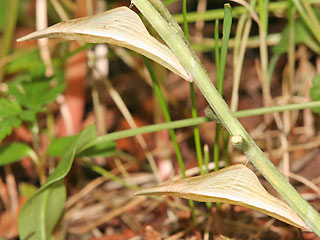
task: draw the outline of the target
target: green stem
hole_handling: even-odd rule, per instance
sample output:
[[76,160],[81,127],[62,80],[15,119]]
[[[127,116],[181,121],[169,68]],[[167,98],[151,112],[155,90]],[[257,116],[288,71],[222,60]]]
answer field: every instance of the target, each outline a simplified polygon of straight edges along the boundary
[[31,124],[30,129],[32,136],[33,147],[35,154],[37,157],[38,161],[36,161],[37,165],[37,170],[39,175],[40,183],[43,184],[46,182],[46,175],[44,167],[45,160],[43,156],[41,154],[41,147],[39,135],[39,130],[40,132],[38,121],[36,120]]
[[[225,4],[224,7],[224,12],[223,31],[222,44],[221,49],[220,58],[218,58],[219,53],[219,49],[215,47],[216,65],[216,69],[220,69],[217,72],[217,87],[218,91],[221,95],[222,97],[223,93],[224,79],[226,63],[226,60],[228,48],[228,43],[230,35],[231,28],[232,22],[232,12],[230,4]],[[214,148],[214,156],[215,170],[219,170],[220,150],[220,129],[221,127],[219,123],[216,123],[215,137]],[[217,25],[218,20],[216,20],[215,39],[216,43],[219,37],[217,33],[218,23]]]
[[[214,9],[212,10],[207,10],[207,11],[203,13],[193,12],[189,12],[188,15],[188,21],[189,23],[201,20],[206,21],[211,21],[217,19],[223,19],[224,15],[224,13],[223,9]],[[270,3],[267,8],[268,11],[277,13],[279,12],[283,12],[287,10],[289,5],[288,1],[280,1],[278,2],[270,2]],[[247,12],[246,8],[242,6],[238,6],[233,8],[233,17],[236,18]],[[172,17],[179,23],[183,23],[183,14],[177,14]],[[316,3],[320,3],[320,0],[310,0],[309,2],[314,4]],[[258,12],[259,8],[254,8],[256,12]],[[299,2],[299,0],[290,0],[292,1]],[[308,16],[307,15],[304,11],[306,17]],[[302,10],[303,12],[303,7]]]
[[224,12],[225,14],[223,24],[223,34],[222,39],[221,54],[219,70],[219,74],[217,82],[217,88],[220,94],[223,95],[224,78],[226,65],[226,60],[228,48],[228,43],[230,36],[232,21],[232,10],[230,4],[225,4],[224,7]]
[[288,72],[289,70],[288,77],[288,86],[290,97],[291,99],[293,95],[293,89],[295,74],[295,26],[295,20],[294,16],[295,12],[295,8],[291,2],[289,9],[288,10],[288,17],[289,37],[289,43],[287,57],[288,55]]
[[[198,164],[200,169],[200,173],[203,174],[203,160],[201,146],[200,134],[199,127],[198,125],[195,125],[193,129],[194,135],[194,139],[195,143],[196,153],[198,161]],[[198,117],[197,112],[195,101],[195,97],[194,84],[192,83],[190,83],[190,90],[192,109],[192,118],[196,119]]]
[[187,13],[187,5],[186,0],[183,0],[183,19],[184,33],[188,41],[189,41],[189,32],[188,28]]
[[[158,98],[158,100],[166,122],[171,122],[171,119],[170,114],[166,105],[166,103],[161,91],[159,84],[152,68],[150,60],[144,57],[144,61],[147,68],[151,77],[154,89]],[[173,143],[176,154],[181,172],[184,178],[186,178],[185,166],[184,165],[181,152],[178,143],[175,133],[173,129],[169,129],[169,133]]]
[[270,85],[268,82],[268,48],[267,44],[268,26],[268,10],[269,0],[259,0],[259,16],[261,24],[261,28],[263,28],[259,31],[260,39],[260,53],[261,71],[261,75],[263,83],[263,97],[265,102],[263,103],[267,104],[269,103],[270,89]]
[[[218,43],[219,41],[219,21],[217,18],[215,21],[215,35],[214,33],[215,45],[214,49],[215,55],[216,75],[217,86],[219,86],[220,76],[220,70],[221,72],[220,64],[221,66],[220,57],[220,51]],[[215,169],[216,171],[219,170],[220,151],[219,146],[220,126],[218,122],[216,122],[215,127],[216,125],[215,132],[215,136],[213,150],[213,160],[215,164]]]
[[263,153],[240,123],[234,116],[228,106],[212,83],[208,74],[193,51],[185,43],[174,30],[170,28],[165,20],[161,16],[152,6],[147,0],[131,0],[135,5],[151,24],[158,33],[171,49],[188,72],[192,75],[193,79],[203,94],[214,111],[219,120],[232,136],[241,136],[244,140],[246,144],[244,151],[254,165],[269,182],[281,195],[288,203],[315,232],[320,236],[320,214],[305,200],[301,196],[283,176],[279,172],[269,159]]
[[166,5],[166,6],[176,2],[180,0],[166,0],[165,2],[164,0],[164,5]]
[[267,79],[269,86],[271,81],[272,75],[273,73],[276,65],[281,55],[282,54],[276,53],[271,57],[271,58],[268,69],[268,79]]
[[[133,129],[124,130],[115,132],[102,136],[97,137],[96,139],[89,144],[83,147],[82,151],[96,144],[107,142],[138,135],[156,132],[158,131],[189,127],[216,120],[214,117],[199,117],[197,118],[193,118],[181,120],[158,124],[150,125]],[[238,118],[246,117],[255,116],[266,114],[270,114],[276,112],[280,112],[292,110],[298,110],[302,109],[320,107],[320,101],[313,102],[295,104],[291,104],[280,106],[276,106],[260,108],[239,111],[234,113],[233,115]]]
[[206,167],[205,170],[205,174],[209,173],[209,164],[210,160],[209,153],[209,148],[207,144],[205,145],[204,146],[204,151],[205,167]]
[[185,36],[185,34],[182,30],[177,22],[175,21],[170,13],[163,3],[162,0],[149,0],[149,1],[152,5],[161,15],[167,22],[170,26],[174,28],[175,30],[185,42],[186,43],[188,44],[188,42]]
[[93,171],[109,179],[119,183],[124,186],[133,190],[139,190],[139,187],[136,185],[129,183],[121,178],[113,174],[109,171],[101,167],[90,162],[84,161],[83,162],[84,164]]
[[213,155],[214,153],[213,157],[215,165],[215,169],[216,171],[219,170],[220,151],[219,141],[220,139],[220,124],[216,122],[215,137],[214,144]]
[[230,164],[230,159],[228,149],[229,144],[229,140],[230,136],[228,132],[223,129],[222,134],[223,150],[223,159],[225,163],[225,166],[229,166]]
[[214,42],[215,43],[214,46],[215,57],[216,73],[216,80],[218,81],[220,74],[220,57],[219,40],[219,21],[217,18],[215,21],[215,25]]
[[[213,50],[215,46],[215,40],[210,38],[203,38],[201,41],[195,40],[191,42],[192,49],[195,51],[205,52],[207,51],[208,52]],[[281,38],[281,34],[279,33],[269,33],[267,37],[267,45],[270,46],[274,46],[278,44]],[[320,48],[318,44],[315,40],[311,39],[310,41],[305,41],[305,45],[313,51],[318,54],[320,54]],[[247,46],[245,47],[250,48],[255,48],[259,47],[259,36],[252,36],[248,38]],[[235,44],[235,40],[234,38],[230,38],[229,43],[229,49],[234,48]],[[217,43],[221,46],[221,40]]]
[[268,10],[269,0],[259,0],[259,5],[258,3],[260,18],[261,25],[263,26],[263,30],[266,34],[268,31]]
[[[201,143],[200,136],[199,127],[196,125],[193,130],[194,134],[194,137],[196,152],[198,163],[198,165],[200,169],[200,173],[203,174],[203,160],[202,156]],[[190,88],[191,106],[192,110],[191,110],[193,119],[194,118],[197,118],[197,111],[196,106],[195,93],[193,81],[192,83],[191,81],[189,86]],[[189,41],[189,34],[187,16],[187,7],[186,0],[183,0],[183,6],[184,26],[184,30],[187,41]]]

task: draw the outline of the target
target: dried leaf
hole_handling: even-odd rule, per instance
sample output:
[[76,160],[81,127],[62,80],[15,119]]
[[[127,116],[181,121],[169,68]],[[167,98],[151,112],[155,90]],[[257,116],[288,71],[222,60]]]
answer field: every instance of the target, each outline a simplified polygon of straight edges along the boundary
[[120,7],[105,12],[101,14],[71,20],[59,23],[43,30],[37,31],[27,35],[17,40],[20,41],[50,37],[57,37],[65,39],[96,43],[108,43],[127,48],[137,52],[157,62],[188,81],[192,81],[191,77],[168,47],[161,43],[149,34],[143,23],[137,14],[133,11],[126,7]]
[[296,213],[284,202],[276,198],[268,193],[261,184],[255,174],[248,168],[242,165],[237,164],[209,174],[173,181],[153,188],[141,190],[135,193],[135,195],[165,195],[176,196],[202,202],[220,202],[243,206],[257,210],[282,221],[304,230],[311,230]]

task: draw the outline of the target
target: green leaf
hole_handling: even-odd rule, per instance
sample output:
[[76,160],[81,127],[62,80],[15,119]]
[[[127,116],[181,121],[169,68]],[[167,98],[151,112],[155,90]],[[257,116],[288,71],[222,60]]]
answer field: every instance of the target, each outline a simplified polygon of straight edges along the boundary
[[2,98],[1,100],[0,98],[0,141],[2,141],[6,136],[11,134],[13,130],[13,128],[17,128],[21,125],[22,121],[22,120],[27,121],[34,121],[35,119],[35,114],[29,111],[22,110],[22,109],[18,102],[16,101],[9,101],[6,99]]
[[28,199],[29,198],[34,194],[35,194],[38,189],[38,188],[31,184],[24,182],[20,182],[19,185],[19,191],[20,195]]
[[30,198],[27,201],[22,208],[18,220],[18,226],[20,239],[28,238],[30,240],[45,240],[49,239],[56,224],[62,212],[65,199],[65,187],[63,184],[63,178],[67,175],[70,170],[77,151],[96,138],[96,131],[93,124],[85,129],[76,137],[72,140],[66,149],[56,169],[49,177],[46,183]]
[[100,156],[105,157],[109,157],[115,154],[116,148],[116,144],[113,142],[107,142],[103,143],[97,144],[89,148],[84,150],[77,154],[80,158],[80,156],[97,157]]
[[1,100],[0,98],[0,119],[8,118],[13,117],[19,114],[22,110],[20,106],[17,102],[13,101],[9,101],[6,99],[2,98]]
[[20,119],[13,117],[11,118],[2,119],[0,122],[0,141],[2,141],[6,136],[11,134],[13,130],[13,128],[18,128],[22,123],[22,121]]
[[26,72],[30,74],[30,76],[34,77],[38,77],[45,76],[45,65],[40,56],[40,53],[38,49],[36,50],[27,52],[23,55],[18,58],[15,59],[9,63],[5,66],[5,72],[8,74],[14,74],[22,72]]
[[17,102],[13,101],[9,101],[3,98],[1,99],[0,100],[0,141],[2,141],[6,136],[11,134],[14,127],[15,128],[16,128],[20,126],[22,122],[17,116],[18,115],[22,112],[22,110],[20,106]]
[[44,105],[55,100],[58,95],[64,90],[66,84],[60,84],[54,87],[51,87],[52,82],[48,79],[37,79],[30,82],[23,82],[19,84],[15,82],[9,85],[9,93],[13,95],[21,105],[35,112],[41,112],[45,110]]
[[39,194],[34,195],[26,202],[21,211],[18,219],[19,233],[20,239],[37,240],[45,240],[50,239],[52,233],[63,211],[64,203],[66,199],[66,189],[63,180],[58,180],[60,181],[55,182],[41,191]]
[[71,167],[74,159],[78,150],[82,148],[85,145],[92,141],[96,138],[96,134],[95,127],[94,125],[91,125],[85,129],[78,135],[73,139],[65,150],[59,163],[59,164],[55,170],[49,177],[47,181],[41,188],[51,184],[52,183],[58,180],[60,180],[64,178],[70,170]]
[[24,110],[19,114],[19,118],[20,116],[21,120],[26,121],[32,122],[36,120],[36,113],[34,111],[28,110]]
[[[312,86],[309,93],[310,97],[313,101],[319,101],[320,99],[320,74],[319,74],[315,75],[315,76],[312,81]],[[320,113],[320,107],[316,108],[313,108],[312,110],[317,113]]]
[[[77,156],[81,157],[82,156],[95,157],[99,156],[108,157],[114,154],[116,149],[116,144],[113,142],[105,142],[107,143],[103,143],[97,144],[93,146],[78,153],[77,152]],[[57,138],[53,140],[47,149],[47,154],[54,157],[58,157],[62,156],[64,149],[67,148],[71,141],[77,137],[78,136],[69,136],[67,137]]]
[[49,146],[48,145],[47,152],[46,150],[47,155],[54,157],[58,157],[62,156],[63,153],[65,149],[72,141],[73,140],[77,138],[76,134],[75,136],[70,136],[58,138],[53,139]]
[[32,148],[31,148],[27,145],[23,143],[9,143],[11,144],[4,145],[0,147],[0,166],[1,166],[12,163],[18,161],[27,156],[31,156],[34,154]]
[[[317,42],[314,39],[311,33],[307,28],[306,26],[300,18],[298,18],[295,22],[295,30],[294,28],[295,36],[295,45],[300,44],[302,43],[306,45],[315,52],[320,53],[320,49]],[[283,31],[279,43],[275,46],[272,49],[274,53],[282,54],[288,51],[289,41],[289,28],[290,27],[286,26]]]

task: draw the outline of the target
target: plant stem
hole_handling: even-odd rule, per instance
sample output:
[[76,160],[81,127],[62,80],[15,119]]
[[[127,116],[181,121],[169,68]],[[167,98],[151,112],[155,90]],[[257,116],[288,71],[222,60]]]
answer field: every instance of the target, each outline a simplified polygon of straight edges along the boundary
[[[198,163],[198,165],[200,169],[200,173],[203,174],[203,162],[200,137],[199,127],[197,125],[193,127],[194,136],[195,146]],[[194,118],[197,118],[197,112],[195,100],[195,93],[194,86],[193,82],[190,82],[189,86],[190,88],[191,106],[192,110],[191,110],[193,119]],[[186,0],[183,0],[183,6],[184,26],[184,30],[187,41],[189,41],[189,34],[187,16],[187,7]]]
[[[199,14],[201,13],[195,12],[189,12],[188,15],[188,19],[189,23],[194,22],[199,20],[210,21],[217,19],[223,19],[224,15],[224,13],[223,9],[215,9],[211,10],[207,10],[206,12]],[[281,1],[277,2],[270,2],[267,9],[270,12],[283,12],[287,10],[289,5],[289,1]],[[236,18],[247,12],[246,8],[242,6],[238,6],[233,8],[233,17]],[[183,23],[183,15],[181,14],[177,14],[172,17],[179,23]],[[311,0],[308,2],[313,3],[320,3],[320,0]],[[256,12],[257,10],[258,12],[258,8],[254,8]],[[307,13],[303,12],[305,15],[307,18]],[[299,3],[299,0],[290,0],[293,1],[298,1]],[[302,7],[302,11],[305,11],[304,10]]]
[[[220,58],[218,58],[219,52],[219,50],[216,46],[215,50],[216,62],[217,62],[216,66],[217,76],[217,89],[221,96],[223,95],[224,77],[226,64],[226,60],[228,48],[228,42],[230,35],[232,20],[232,12],[230,4],[225,4],[224,7],[224,12],[223,31],[222,44],[221,49]],[[220,128],[221,128],[219,123],[216,123],[215,137],[214,148],[214,156],[215,170],[219,170],[220,150],[219,146],[220,138]],[[218,23],[217,25],[218,20],[216,20],[215,37],[215,39],[216,43],[219,37],[217,33]]]
[[268,31],[268,10],[269,0],[259,0],[259,4],[258,4],[260,16],[261,25],[263,26],[263,30],[266,34]]
[[220,64],[219,68],[219,77],[217,83],[217,88],[220,94],[222,95],[223,93],[224,79],[226,64],[226,60],[228,48],[228,43],[230,35],[232,22],[232,10],[230,4],[225,4],[224,7],[224,11],[223,32],[222,40]]
[[180,0],[167,0],[164,2],[164,6],[165,4],[166,6],[176,2]]
[[119,183],[124,186],[131,189],[135,190],[139,190],[139,187],[136,185],[134,185],[115,175],[109,171],[97,165],[87,161],[83,161],[84,164],[93,171],[109,179]]
[[[193,129],[194,135],[194,139],[195,143],[196,153],[198,161],[198,164],[200,169],[200,173],[203,174],[203,162],[201,146],[200,134],[199,127],[198,125],[195,125]],[[194,85],[192,81],[190,84],[190,90],[192,109],[192,118],[196,119],[198,117],[197,112],[195,101],[195,96]]]
[[36,155],[38,160],[36,163],[37,163],[36,167],[39,175],[40,183],[43,184],[45,183],[47,178],[46,175],[44,167],[45,160],[43,156],[41,154],[41,150],[39,134],[39,128],[38,121],[36,120],[31,124],[30,129],[30,130],[32,134],[32,138],[33,146],[35,154]]
[[205,174],[209,173],[209,164],[210,160],[209,153],[209,148],[207,144],[205,144],[204,147],[204,151],[205,167],[206,167],[205,170]]
[[[215,35],[214,33],[215,45],[214,49],[215,55],[216,75],[217,86],[219,86],[220,76],[220,69],[221,71],[220,64],[220,51],[218,43],[219,39],[219,21],[217,18],[215,21]],[[219,162],[220,156],[219,141],[220,131],[220,127],[219,123],[216,123],[215,126],[216,126],[215,131],[215,137],[213,149],[213,160],[215,164],[215,169],[216,171],[219,170]]]
[[[193,50],[202,52],[211,51],[214,49],[215,45],[215,40],[210,38],[204,38],[200,41],[198,40],[194,40],[190,43],[191,45]],[[279,33],[269,33],[267,37],[267,45],[270,46],[274,46],[278,44],[281,38],[281,34]],[[310,41],[305,42],[305,45],[313,51],[318,54],[320,54],[320,47],[316,41],[316,40],[311,39]],[[259,45],[259,36],[252,36],[248,38],[247,46],[245,47],[250,48],[257,48]],[[235,40],[234,38],[230,38],[229,43],[229,49],[234,47],[235,45]],[[221,46],[221,41],[218,42],[219,46]]]
[[[260,46],[259,45],[260,55],[260,71],[259,78],[262,84],[262,91],[263,105],[266,107],[272,105],[272,100],[270,90],[270,85],[268,81],[268,56],[267,39],[268,31],[267,33],[268,27],[268,22],[267,13],[268,0],[259,0],[259,16],[260,24],[257,22],[259,26]],[[270,158],[272,159],[272,146],[271,133],[269,128],[269,124],[271,121],[271,116],[267,115],[264,115],[264,121],[267,127],[266,132],[266,147]]]
[[[97,137],[94,141],[84,147],[81,151],[90,147],[96,144],[112,141],[141,134],[145,134],[159,131],[179,128],[188,127],[201,124],[215,120],[214,118],[202,117],[193,118],[175,121],[165,123],[157,124],[150,125],[133,129],[124,130],[115,132],[102,136]],[[276,106],[261,108],[252,109],[239,111],[234,113],[233,115],[238,118],[245,117],[255,116],[277,112],[281,112],[289,110],[298,110],[302,109],[320,107],[320,101],[314,101],[316,102],[311,102],[295,104],[291,104],[280,106]]]
[[[151,77],[154,89],[158,98],[158,100],[166,122],[171,122],[171,119],[170,114],[166,105],[166,103],[161,91],[159,84],[152,68],[150,60],[144,57],[144,61],[147,68]],[[182,174],[184,178],[186,178],[185,167],[183,161],[181,152],[178,143],[175,133],[173,129],[169,129],[169,133],[173,143],[176,154],[180,168]]]
[[193,79],[203,94],[214,111],[217,117],[232,136],[240,136],[244,139],[246,147],[243,149],[246,154],[254,165],[269,182],[281,195],[288,203],[312,229],[320,236],[320,214],[305,200],[301,196],[283,176],[279,172],[269,159],[263,153],[237,119],[236,119],[226,103],[212,83],[208,74],[193,51],[185,43],[173,29],[169,27],[166,21],[161,16],[152,6],[147,0],[131,0],[135,5],[151,24],[175,54],[187,71],[192,75]]
[[183,0],[183,19],[184,33],[185,35],[187,40],[189,41],[189,32],[188,28],[187,13],[187,5],[186,0]]

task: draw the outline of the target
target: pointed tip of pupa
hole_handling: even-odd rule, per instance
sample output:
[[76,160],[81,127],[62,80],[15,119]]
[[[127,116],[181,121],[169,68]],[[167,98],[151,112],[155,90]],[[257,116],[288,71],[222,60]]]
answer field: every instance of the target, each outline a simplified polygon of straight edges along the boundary
[[26,40],[31,40],[39,38],[41,38],[41,34],[38,33],[41,31],[36,31],[34,32],[33,32],[22,37],[17,39],[17,42],[28,41]]
[[143,190],[139,190],[133,193],[133,196],[141,196],[150,195],[149,189],[141,189]]
[[28,38],[29,34],[27,35],[17,39],[16,41],[18,42],[22,42],[28,40]]
[[28,34],[22,37],[17,39],[17,42],[21,42],[24,41],[37,39],[49,37],[54,37],[55,33],[55,25],[52,26],[45,29],[36,31]]

